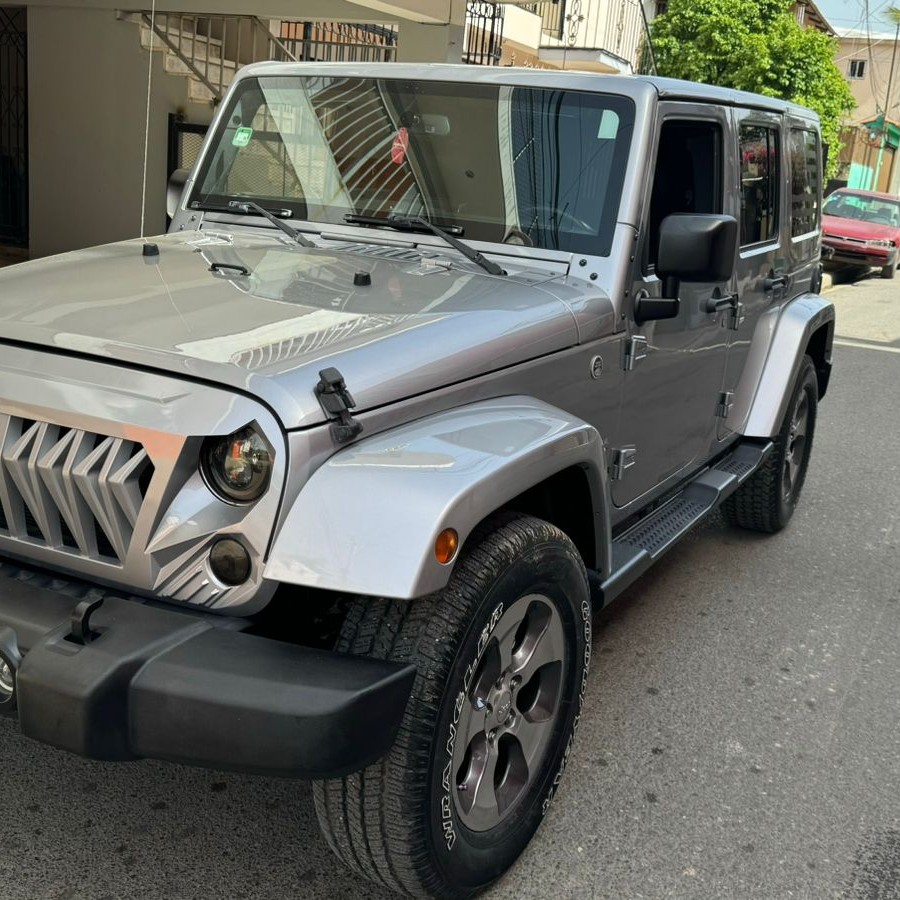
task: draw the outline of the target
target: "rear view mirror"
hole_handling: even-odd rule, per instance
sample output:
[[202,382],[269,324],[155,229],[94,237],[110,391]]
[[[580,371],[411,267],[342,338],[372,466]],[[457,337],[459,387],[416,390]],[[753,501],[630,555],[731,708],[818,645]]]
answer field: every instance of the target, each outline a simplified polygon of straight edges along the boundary
[[167,190],[166,204],[167,214],[170,219],[174,218],[178,210],[185,185],[190,175],[190,171],[185,169],[176,169],[172,174],[169,179]]
[[657,275],[667,281],[708,282],[712,283],[727,281],[733,276],[738,237],[737,221],[731,216],[713,215],[673,214],[663,220],[660,227],[660,238],[656,269]]

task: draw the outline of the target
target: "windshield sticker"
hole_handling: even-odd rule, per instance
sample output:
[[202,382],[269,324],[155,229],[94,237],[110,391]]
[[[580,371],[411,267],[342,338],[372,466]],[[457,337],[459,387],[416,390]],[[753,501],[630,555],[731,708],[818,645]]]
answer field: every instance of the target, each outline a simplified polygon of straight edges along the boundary
[[248,146],[253,134],[253,128],[245,126],[237,129],[233,138],[232,141],[233,146],[242,148]]
[[409,145],[409,137],[407,127],[401,127],[394,138],[391,148],[391,159],[394,164],[401,165],[404,163]]
[[614,139],[618,136],[619,121],[619,117],[616,112],[611,109],[604,109],[602,113],[597,136],[598,140],[607,140]]

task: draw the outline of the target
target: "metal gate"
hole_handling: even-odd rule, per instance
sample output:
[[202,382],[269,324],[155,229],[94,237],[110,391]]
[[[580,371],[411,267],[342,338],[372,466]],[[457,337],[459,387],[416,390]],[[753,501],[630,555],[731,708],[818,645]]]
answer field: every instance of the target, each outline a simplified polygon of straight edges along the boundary
[[171,176],[176,169],[192,169],[196,161],[209,126],[184,122],[176,114],[170,114],[168,124],[167,175]]
[[28,183],[26,9],[14,7],[0,7],[0,243],[16,246],[28,246]]
[[467,64],[488,65],[498,65],[501,57],[503,35],[504,11],[501,3],[485,2],[481,0],[467,0],[464,42],[462,61]]

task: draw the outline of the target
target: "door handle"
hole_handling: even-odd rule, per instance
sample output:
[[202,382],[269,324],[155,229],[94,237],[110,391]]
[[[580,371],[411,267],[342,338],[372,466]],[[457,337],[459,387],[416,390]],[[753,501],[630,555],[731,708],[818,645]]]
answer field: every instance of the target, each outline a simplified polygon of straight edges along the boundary
[[706,301],[706,312],[711,314],[720,312],[725,309],[737,308],[739,298],[737,293],[720,297],[713,297]]
[[767,292],[772,292],[777,289],[785,289],[788,285],[788,278],[786,275],[768,276],[764,282],[764,290]]

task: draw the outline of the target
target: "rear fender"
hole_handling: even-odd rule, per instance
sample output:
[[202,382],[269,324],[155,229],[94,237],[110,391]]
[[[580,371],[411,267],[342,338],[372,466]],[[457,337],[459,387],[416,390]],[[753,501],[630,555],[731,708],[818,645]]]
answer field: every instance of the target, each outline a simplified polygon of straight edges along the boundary
[[274,542],[264,576],[275,581],[349,593],[400,598],[419,597],[446,586],[453,564],[439,565],[434,554],[435,539],[445,527],[457,530],[461,545],[482,520],[519,494],[573,465],[585,469],[594,512],[597,569],[608,570],[610,536],[607,514],[607,481],[601,437],[591,425],[565,412],[530,397],[510,397],[480,402],[431,416],[358,442],[336,454],[315,471],[298,496]]
[[779,316],[767,355],[753,395],[746,424],[741,433],[749,437],[770,438],[777,434],[785,413],[797,374],[804,356],[809,352],[811,340],[816,347],[815,359],[821,395],[827,385],[830,372],[835,319],[834,305],[816,294],[804,294],[787,304]]

